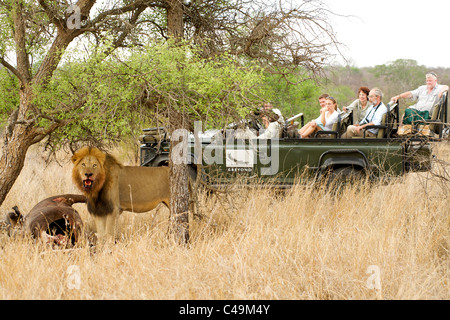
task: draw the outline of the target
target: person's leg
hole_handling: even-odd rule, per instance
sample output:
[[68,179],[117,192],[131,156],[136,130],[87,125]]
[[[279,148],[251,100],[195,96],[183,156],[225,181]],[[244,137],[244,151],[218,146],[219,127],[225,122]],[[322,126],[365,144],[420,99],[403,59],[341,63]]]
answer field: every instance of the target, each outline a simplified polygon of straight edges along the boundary
[[298,133],[301,135],[299,136],[303,135],[306,130],[310,128],[311,124],[311,122],[308,122],[307,124],[300,129]]
[[348,138],[357,137],[362,137],[363,135],[363,130],[360,130],[358,134],[356,128],[356,127],[357,126],[351,125],[347,128],[347,130],[342,136],[342,138]]
[[408,124],[409,125],[413,123],[415,113],[415,109],[410,108],[406,108],[404,113],[401,119],[400,123],[404,125]]
[[313,133],[317,131],[318,127],[316,126],[318,125],[312,124],[301,134],[301,138],[309,138]]

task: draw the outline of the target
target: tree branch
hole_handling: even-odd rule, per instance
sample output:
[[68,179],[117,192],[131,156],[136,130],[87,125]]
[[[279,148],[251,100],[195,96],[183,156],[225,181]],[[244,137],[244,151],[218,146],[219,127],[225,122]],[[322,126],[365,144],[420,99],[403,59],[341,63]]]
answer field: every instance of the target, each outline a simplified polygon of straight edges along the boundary
[[[133,11],[139,8],[144,8],[144,9],[150,6],[150,2],[154,1],[142,0],[140,1],[135,1],[131,3],[120,8],[117,8],[109,10],[102,12],[96,17],[89,22],[86,26],[87,27],[89,28],[94,26],[98,23],[104,20],[109,16],[120,15],[127,12]],[[167,7],[162,4],[158,4],[158,2],[153,2],[152,7],[156,7],[165,8]]]
[[[68,32],[62,27],[58,29],[58,33],[55,39],[50,48],[33,80],[36,83],[41,83],[47,81],[52,76],[58,65],[64,51],[74,38],[85,32],[85,30],[79,29],[74,29]],[[76,5],[80,8],[80,13],[82,17],[88,16],[90,11],[96,0],[79,0]]]
[[56,12],[47,4],[45,0],[38,0],[39,3],[46,13],[52,23],[55,24],[55,25],[59,31],[63,31],[64,29],[64,20],[58,17]]
[[26,49],[26,30],[25,23],[23,15],[23,4],[19,2],[15,9],[12,13],[13,17],[13,22],[15,31],[14,34],[14,38],[16,46],[17,66],[17,72],[21,75],[22,85],[31,80],[31,76],[30,67],[27,50]]
[[24,84],[26,82],[25,79],[17,69],[6,61],[2,56],[0,62],[0,63],[16,76],[19,80],[21,84]]

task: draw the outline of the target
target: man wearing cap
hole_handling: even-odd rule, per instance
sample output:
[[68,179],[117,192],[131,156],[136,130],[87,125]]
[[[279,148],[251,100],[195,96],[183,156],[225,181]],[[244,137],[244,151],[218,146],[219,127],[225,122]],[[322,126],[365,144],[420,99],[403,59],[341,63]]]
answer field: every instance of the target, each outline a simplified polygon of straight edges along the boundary
[[433,108],[442,96],[444,92],[449,90],[449,87],[446,85],[439,85],[437,82],[437,75],[433,72],[428,72],[426,75],[426,85],[421,86],[415,90],[405,92],[399,95],[392,97],[391,101],[397,102],[399,98],[417,100],[416,104],[406,109],[401,122],[403,124],[410,124],[414,116],[419,117],[425,119],[429,119]]

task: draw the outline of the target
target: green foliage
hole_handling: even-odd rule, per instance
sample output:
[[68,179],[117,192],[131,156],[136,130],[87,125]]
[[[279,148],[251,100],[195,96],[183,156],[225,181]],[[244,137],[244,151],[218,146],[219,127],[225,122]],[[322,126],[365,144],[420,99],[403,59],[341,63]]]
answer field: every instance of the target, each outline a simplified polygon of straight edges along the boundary
[[6,7],[7,6],[0,6],[0,25],[2,26],[0,29],[0,56],[4,56],[7,51],[8,48],[13,48],[14,42],[13,36],[12,38],[11,36],[11,29],[13,26],[13,22],[11,16],[11,14]]
[[116,140],[123,136],[131,133],[132,124],[138,125],[140,121],[139,116],[130,105],[137,94],[134,80],[127,68],[112,61],[99,62],[98,56],[94,56],[83,62],[73,62],[61,67],[48,84],[44,87],[35,87],[33,104],[46,116],[40,118],[39,125],[44,128],[48,127],[52,121],[68,121],[68,124],[53,135],[57,142],[79,140],[85,138],[103,140],[109,139]]
[[206,128],[221,126],[238,117],[242,117],[249,113],[258,105],[261,86],[262,71],[254,65],[239,66],[232,57],[225,55],[213,59],[205,60],[199,56],[194,48],[182,45],[156,44],[143,49],[133,51],[128,57],[119,59],[116,55],[106,59],[100,54],[91,56],[83,61],[75,60],[62,65],[45,87],[35,87],[33,104],[44,116],[40,117],[39,126],[47,128],[52,120],[69,122],[52,135],[55,144],[79,140],[119,140],[130,135],[138,135],[144,124],[167,125],[167,122],[158,122],[154,119],[164,119],[169,109],[174,113],[185,115],[189,127],[195,120],[202,120]]
[[254,65],[239,66],[232,57],[225,54],[214,59],[203,59],[194,48],[186,46],[173,46],[166,44],[147,48],[145,52],[137,52],[130,58],[130,63],[141,69],[137,72],[145,75],[146,85],[151,91],[152,95],[161,97],[161,104],[189,115],[191,120],[202,120],[209,126],[222,126],[233,117],[246,115],[257,105],[256,98],[259,92],[258,88],[261,76],[261,70]]
[[[48,16],[37,1],[19,1],[7,0],[1,2],[0,9],[0,56],[8,57],[12,53],[16,52],[16,44],[12,35],[15,33],[14,18],[15,14],[20,10],[24,17],[26,30],[24,38],[27,54],[30,54],[30,62],[32,65],[35,61],[42,60],[48,49],[48,46],[54,41],[52,35],[56,28],[50,21]],[[63,12],[67,9],[68,5],[60,4],[62,5],[46,4],[50,6],[52,11],[57,12],[63,16]]]
[[[349,86],[339,85],[337,86],[332,84],[326,85],[318,85],[314,80],[299,81],[302,77],[294,77],[292,74],[288,79],[289,83],[278,77],[273,75],[266,75],[265,82],[265,90],[269,100],[280,109],[286,118],[290,117],[299,113],[303,113],[306,121],[317,118],[319,114],[320,107],[318,101],[318,97],[324,93],[328,94],[336,99],[340,108],[347,105],[356,99],[356,94]],[[299,82],[297,84],[291,84]]]
[[357,93],[352,90],[349,86],[341,85],[328,85],[323,90],[331,96],[335,98],[338,104],[338,107],[342,110],[343,107],[347,106],[357,99]]
[[12,111],[17,107],[19,102],[18,87],[18,82],[17,78],[12,75],[8,72],[6,68],[1,68],[0,71],[0,127],[4,126],[7,118]]
[[169,108],[187,116],[191,124],[196,120],[201,120],[206,128],[222,126],[239,117],[243,117],[252,111],[258,104],[258,96],[260,92],[261,71],[257,66],[248,64],[244,66],[237,64],[236,60],[226,54],[210,59],[203,59],[195,48],[185,45],[173,46],[169,44],[149,46],[143,51],[137,51],[130,57],[130,64],[145,80],[145,87],[150,97],[157,98],[156,106],[160,111]]
[[299,78],[292,75],[288,78],[290,83],[295,83],[300,82],[297,84],[290,84],[280,77],[275,75],[267,74],[265,77],[265,90],[267,99],[282,111],[283,115],[287,118],[302,112],[306,119],[316,118],[319,111],[318,102],[318,97],[322,94],[320,89],[314,81],[308,80],[301,82]]
[[427,71],[425,66],[418,65],[415,60],[403,59],[398,59],[398,60],[382,65],[376,65],[371,71],[376,78],[384,81],[386,89],[384,91],[390,95],[407,91],[412,90],[425,83],[425,75]]

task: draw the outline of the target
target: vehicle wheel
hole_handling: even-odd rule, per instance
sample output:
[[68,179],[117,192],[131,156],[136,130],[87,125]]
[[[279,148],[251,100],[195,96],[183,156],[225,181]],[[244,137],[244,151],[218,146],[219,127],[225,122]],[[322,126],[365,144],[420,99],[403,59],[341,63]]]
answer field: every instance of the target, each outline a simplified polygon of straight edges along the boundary
[[335,178],[340,179],[343,181],[349,181],[353,182],[354,181],[358,181],[364,178],[364,175],[362,170],[361,169],[357,169],[350,167],[345,167],[341,168],[338,168],[332,172]]
[[325,180],[324,182],[327,188],[331,188],[330,187],[338,189],[344,186],[349,184],[353,184],[365,180],[365,174],[364,170],[358,169],[351,167],[343,167],[337,168],[332,170],[326,174],[324,178]]

